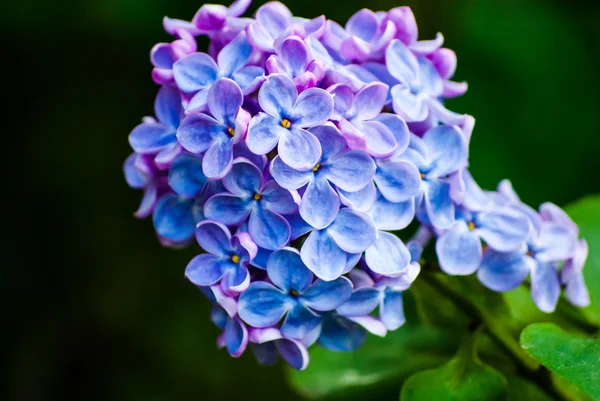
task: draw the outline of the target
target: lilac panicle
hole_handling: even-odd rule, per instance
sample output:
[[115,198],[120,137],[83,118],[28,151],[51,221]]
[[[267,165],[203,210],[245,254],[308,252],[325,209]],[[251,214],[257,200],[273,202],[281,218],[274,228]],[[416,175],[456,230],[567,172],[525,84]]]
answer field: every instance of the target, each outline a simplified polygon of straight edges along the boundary
[[[494,291],[509,291],[529,279],[533,301],[543,312],[553,312],[563,289],[570,303],[582,307],[590,303],[582,272],[589,248],[573,222],[561,208],[546,202],[537,211],[521,202],[508,180],[501,182],[495,192],[480,189],[468,169],[468,150],[475,118],[448,110],[445,100],[466,93],[466,83],[452,81],[457,65],[456,53],[443,46],[443,35],[421,41],[411,8],[400,6],[386,12],[357,11],[344,26],[321,16],[311,19],[299,18],[280,2],[267,2],[251,17],[242,17],[251,0],[238,0],[229,6],[204,4],[190,21],[164,18],[164,28],[174,39],[151,48],[152,78],[160,86],[154,105],[155,117],[145,117],[128,137],[133,152],[124,163],[126,183],[145,192],[135,217],[151,217],[159,240],[164,246],[181,247],[196,241],[203,251],[189,262],[184,275],[213,302],[211,318],[222,331],[216,343],[234,357],[240,357],[249,347],[261,363],[274,363],[279,357],[298,370],[308,367],[309,349],[315,342],[334,351],[352,351],[361,345],[368,333],[381,336],[404,325],[403,294],[419,276],[423,249],[432,243],[442,272],[451,275],[476,275],[482,285]],[[413,239],[405,243],[396,234],[418,227]],[[208,36],[208,52],[198,50],[197,36]]]

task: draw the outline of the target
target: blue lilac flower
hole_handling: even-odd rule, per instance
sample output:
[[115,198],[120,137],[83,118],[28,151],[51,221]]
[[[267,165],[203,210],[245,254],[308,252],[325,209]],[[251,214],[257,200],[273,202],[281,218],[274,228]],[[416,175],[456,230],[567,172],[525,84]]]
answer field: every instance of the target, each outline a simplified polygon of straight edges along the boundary
[[154,155],[160,166],[167,165],[178,152],[179,146],[176,136],[176,132],[179,126],[183,113],[180,94],[175,88],[168,86],[163,86],[159,91],[156,98],[154,106],[155,113],[158,121],[152,118],[147,118],[139,125],[135,127],[129,136],[129,142],[131,146],[136,153]]
[[245,159],[241,158],[235,160],[229,174],[223,178],[222,183],[228,192],[215,195],[206,202],[204,212],[207,218],[219,221],[227,225],[238,225],[242,223],[248,218],[248,231],[256,244],[261,247],[272,250],[278,249],[288,242],[290,235],[290,225],[282,215],[292,214],[298,210],[294,197],[289,191],[281,187],[273,180],[266,181],[261,170]]
[[157,200],[165,191],[168,191],[168,184],[165,174],[156,168],[153,162],[153,156],[133,153],[126,160],[124,164],[124,172],[126,180],[129,186],[136,189],[144,189],[144,194],[138,210],[133,214],[139,218],[143,218],[151,215]]
[[347,208],[342,208],[331,224],[323,229],[315,229],[308,236],[301,249],[301,257],[306,266],[318,277],[323,280],[329,281],[337,279],[345,271],[348,260],[368,249],[376,241],[377,231],[371,218],[367,214]]
[[393,202],[400,202],[415,196],[421,199],[418,206],[422,213],[420,217],[438,229],[448,229],[455,221],[455,208],[451,194],[451,182],[447,179],[448,175],[466,167],[468,155],[467,145],[461,132],[457,127],[444,125],[429,129],[422,138],[412,135],[409,147],[399,158],[382,160],[378,164],[378,169],[375,176],[375,182],[385,198]]
[[181,28],[176,28],[174,32],[179,38],[170,43],[160,43],[156,45],[151,49],[150,56],[151,61],[154,67],[152,71],[152,77],[155,83],[160,85],[169,84],[174,84],[173,65],[177,60],[197,51],[197,46],[195,38],[188,30]]
[[198,154],[205,152],[203,156],[203,171],[206,176],[213,179],[219,179],[226,175],[231,168],[233,157],[233,146],[244,138],[249,120],[249,114],[241,108],[243,100],[243,93],[236,83],[226,78],[222,78],[213,84],[208,94],[208,107],[211,115],[200,113],[189,114],[183,121],[177,132],[177,138],[185,149],[193,153]]
[[320,331],[321,318],[319,313],[333,310],[345,303],[352,293],[352,286],[349,280],[343,276],[331,281],[313,280],[313,275],[306,267],[302,261],[299,252],[292,248],[282,248],[271,255],[267,264],[267,274],[272,284],[265,282],[254,282],[239,298],[239,315],[245,322],[254,327],[263,328],[276,325],[283,319],[281,326],[281,333],[286,337],[302,340],[315,331]]
[[229,78],[238,84],[245,93],[249,93],[255,90],[260,83],[260,78],[264,73],[263,69],[257,66],[246,66],[252,55],[252,47],[248,42],[244,32],[240,32],[235,39],[220,51],[216,63],[212,57],[204,53],[193,53],[177,61],[173,66],[173,72],[175,81],[182,92],[196,95],[191,99],[187,111],[201,111],[206,104],[207,92],[214,83],[221,78]]
[[294,83],[289,77],[279,74],[274,74],[269,76],[261,88],[258,95],[259,104],[264,111],[260,113],[251,120],[246,141],[249,149],[256,154],[267,154],[277,146],[279,155],[284,163],[295,169],[302,170],[309,170],[318,162],[321,156],[321,147],[315,136],[305,129],[318,126],[323,124],[330,118],[333,108],[332,96],[321,88],[310,88],[299,94]]
[[267,328],[254,328],[250,330],[249,336],[252,349],[259,363],[269,365],[275,363],[280,356],[283,359],[292,367],[298,370],[304,370],[308,366],[309,360],[309,356],[307,348],[302,342],[293,339],[287,338],[277,329],[273,327]]
[[192,259],[186,268],[185,276],[197,286],[213,286],[219,282],[224,294],[233,294],[242,292],[248,288],[250,281],[250,277],[247,266],[256,254],[256,246],[248,234],[242,233],[231,235],[228,228],[220,223],[209,220],[205,220],[197,225],[195,232],[198,243],[207,253],[201,254]]
[[270,171],[274,178],[282,187],[293,190],[306,186],[299,209],[301,217],[314,228],[322,229],[328,226],[336,217],[340,204],[339,196],[334,187],[339,188],[347,192],[353,192],[363,189],[372,179],[376,168],[375,164],[369,155],[363,152],[347,149],[345,140],[333,125],[329,124],[311,130],[312,134],[318,139],[322,149],[321,159],[309,171],[299,171],[287,166],[278,155],[272,162]]

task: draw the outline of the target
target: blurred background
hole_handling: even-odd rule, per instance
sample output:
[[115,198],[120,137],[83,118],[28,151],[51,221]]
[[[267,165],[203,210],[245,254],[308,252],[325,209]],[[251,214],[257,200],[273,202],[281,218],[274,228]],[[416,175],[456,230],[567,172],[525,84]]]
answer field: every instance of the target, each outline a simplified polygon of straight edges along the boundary
[[[3,75],[3,125],[5,176],[10,184],[3,197],[2,238],[3,354],[6,400],[35,401],[75,399],[98,400],[298,400],[286,384],[283,366],[259,367],[250,352],[237,361],[215,347],[218,330],[209,321],[209,302],[182,277],[185,265],[198,251],[197,247],[177,251],[160,247],[149,220],[138,221],[132,217],[142,194],[127,187],[122,174],[122,163],[130,152],[127,135],[143,116],[151,114],[156,87],[150,77],[149,51],[154,43],[171,40],[160,25],[163,15],[189,20],[202,3],[190,0],[86,0],[78,2],[21,0],[5,0],[0,3],[0,35]],[[522,199],[534,206],[548,199],[562,206],[588,193],[600,192],[599,166],[600,60],[600,3],[559,0],[452,0],[406,0],[400,4],[389,0],[289,0],[284,3],[296,14],[310,18],[323,14],[342,23],[362,6],[380,10],[409,4],[416,15],[422,40],[443,31],[447,46],[458,52],[457,80],[467,80],[471,87],[464,97],[448,102],[450,109],[475,115],[477,122],[471,144],[471,169],[484,188],[493,189],[499,180],[509,176]],[[262,1],[252,4],[252,13]]]

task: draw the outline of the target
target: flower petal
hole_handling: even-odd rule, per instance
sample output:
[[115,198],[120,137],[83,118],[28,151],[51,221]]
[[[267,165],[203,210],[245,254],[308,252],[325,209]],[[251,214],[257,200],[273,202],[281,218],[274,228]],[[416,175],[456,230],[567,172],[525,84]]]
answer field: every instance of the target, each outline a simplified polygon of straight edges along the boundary
[[230,262],[211,254],[200,254],[193,258],[186,267],[185,276],[194,284],[198,286],[209,286],[218,282],[221,278]]
[[233,73],[231,77],[240,87],[245,95],[253,93],[257,89],[258,89],[264,80],[264,71],[261,67],[255,66],[247,66]]
[[374,120],[383,124],[391,131],[394,136],[397,145],[395,150],[395,154],[401,154],[408,148],[410,141],[410,132],[408,127],[406,123],[402,118],[395,114],[389,113],[380,113]]
[[427,215],[432,225],[437,229],[446,229],[451,227],[455,220],[455,209],[450,194],[450,186],[447,182],[437,181],[426,181],[425,183],[424,202]]
[[573,232],[565,226],[554,223],[543,223],[540,234],[536,242],[536,259],[542,261],[546,262],[561,261],[570,258],[574,254],[577,244],[577,238]]
[[329,281],[316,280],[309,289],[300,296],[300,302],[313,310],[320,311],[330,311],[339,307],[347,301],[352,294],[352,284],[346,277],[340,277],[335,280]]
[[208,55],[204,53],[193,53],[182,58],[173,64],[173,74],[178,87],[182,91],[188,93],[193,93],[212,84],[217,78],[219,69],[214,60]]
[[154,106],[156,116],[160,122],[175,129],[179,126],[181,119],[182,111],[183,113],[181,98],[179,92],[176,88],[169,86],[162,86],[157,95]]
[[302,340],[320,325],[321,319],[318,315],[298,302],[288,313],[281,327],[281,331],[284,336],[294,339]]
[[309,354],[305,346],[300,341],[289,339],[276,340],[275,345],[282,358],[293,368],[301,371],[306,369],[309,363]]
[[204,175],[211,179],[222,179],[230,170],[232,165],[233,153],[231,141],[220,139],[213,142],[204,155],[202,163]]
[[424,142],[427,147],[429,157],[431,162],[432,168],[427,175],[431,177],[441,177],[447,175],[460,169],[466,167],[468,158],[468,151],[466,143],[460,131],[454,126],[449,126],[446,125],[433,128],[427,131],[423,137]]
[[392,230],[390,231],[400,230],[408,226],[414,218],[415,214],[415,203],[413,198],[403,202],[390,202],[379,192],[375,201],[370,211],[370,214],[374,221],[376,227],[380,230]]
[[246,266],[241,264],[236,264],[230,263],[228,267],[225,271],[223,276],[221,280],[221,287],[226,295],[234,296],[245,291],[248,287],[250,283],[250,276],[248,270]]
[[358,191],[354,192],[347,192],[342,190],[338,188],[338,194],[339,194],[341,203],[351,208],[361,211],[365,212],[370,210],[377,196],[377,191],[373,182],[369,182],[365,187]]
[[406,269],[410,262],[411,257],[410,253],[402,241],[396,236],[390,233],[384,231],[380,231],[378,236],[373,245],[368,248],[365,253],[365,261],[370,270],[378,274],[386,276],[392,276],[401,272]]
[[289,241],[290,235],[290,226],[286,219],[262,206],[258,206],[251,211],[248,227],[248,231],[254,241],[258,246],[271,250],[275,250],[283,246]]
[[296,77],[305,72],[309,61],[308,49],[302,40],[296,36],[290,36],[281,43],[279,54],[291,73],[292,77]]
[[205,114],[199,113],[189,115],[183,120],[177,132],[177,138],[182,146],[190,152],[198,154],[204,152],[210,147],[214,140],[224,134],[226,128],[215,119]]
[[498,251],[505,252],[516,250],[524,243],[528,236],[530,228],[529,221],[526,215],[512,208],[497,208],[487,212],[479,213],[476,218],[476,222],[477,232],[486,243],[492,248]]
[[214,83],[211,87],[208,94],[208,106],[211,113],[220,123],[227,127],[235,129],[235,119],[243,102],[243,96],[242,91],[236,83],[230,79],[226,78],[221,78]]
[[345,140],[339,130],[332,123],[328,123],[314,128],[309,131],[320,141],[322,152],[322,161],[330,160],[343,151],[346,146]]
[[263,176],[261,171],[255,165],[244,159],[236,159],[229,174],[222,180],[223,184],[228,191],[235,195],[242,196],[248,198],[260,191],[263,183]]
[[298,97],[294,105],[292,112],[290,116],[293,120],[293,125],[300,128],[313,127],[324,124],[329,118],[333,111],[333,99],[331,94],[324,90],[319,88],[310,88],[303,91]]
[[328,281],[337,279],[343,273],[346,263],[346,253],[340,248],[329,234],[325,231],[319,231],[315,230],[308,236],[301,249],[301,257],[306,266],[318,277],[323,280]]
[[233,357],[238,357],[242,355],[246,348],[248,343],[248,333],[247,329],[243,323],[236,319],[229,319],[226,325],[224,335],[225,339],[225,345],[229,354]]
[[329,350],[341,352],[349,352],[354,350],[361,346],[367,335],[366,330],[357,324],[341,316],[335,316],[329,318],[323,319],[322,326],[322,331],[319,340],[320,345]]
[[279,155],[284,163],[293,168],[299,170],[308,170],[314,167],[320,159],[322,153],[320,143],[312,133],[303,129],[293,128],[290,130],[286,130],[285,134],[280,136],[278,148]]
[[399,40],[393,40],[388,47],[386,51],[386,64],[389,72],[393,77],[402,82],[412,82],[417,78],[419,70],[419,65],[417,59],[411,51]]
[[128,139],[131,147],[136,153],[145,154],[152,154],[157,153],[165,147],[175,142],[176,138],[172,128],[160,123],[142,123],[135,127],[130,134]]
[[379,82],[372,82],[363,87],[356,95],[354,102],[354,105],[356,109],[356,114],[354,118],[361,121],[371,120],[377,117],[385,104],[388,92],[388,87],[385,83]]
[[531,273],[531,294],[534,301],[538,308],[543,312],[550,313],[554,311],[556,307],[560,293],[560,285],[558,277],[558,273],[553,265],[549,263],[538,262],[534,264]]
[[189,241],[193,236],[195,225],[194,217],[192,211],[192,201],[181,198],[173,194],[166,194],[156,204],[154,210],[152,220],[157,233],[161,237],[165,238],[173,242],[179,243]]
[[583,274],[579,273],[566,283],[565,292],[566,296],[570,303],[578,307],[586,307],[590,305],[591,301],[589,293],[584,280]]
[[207,219],[215,220],[223,223],[227,225],[236,225],[242,223],[247,218],[250,213],[251,205],[250,201],[235,195],[225,194],[218,194],[208,199],[204,206],[204,214]]
[[363,40],[369,42],[373,39],[379,28],[379,20],[377,16],[373,11],[366,9],[361,9],[348,19],[345,27],[348,33],[351,35],[357,36]]
[[295,249],[290,247],[284,247],[272,253],[267,262],[267,272],[272,282],[281,289],[287,292],[294,290],[299,293],[304,292],[308,286],[312,283],[313,275],[304,264],[301,259],[299,252]]
[[258,98],[260,106],[266,113],[280,120],[284,118],[290,118],[295,102],[298,97],[298,93],[294,82],[287,76],[280,74],[270,74],[259,91]]
[[258,328],[268,327],[278,323],[289,309],[286,295],[269,283],[258,281],[252,283],[247,290],[240,295],[238,306],[238,314],[248,325]]
[[295,190],[302,187],[312,180],[315,174],[311,170],[305,171],[299,171],[290,167],[283,162],[279,156],[276,156],[273,160],[270,167],[270,173],[281,187],[291,190]]
[[382,303],[381,303],[379,312],[381,320],[387,330],[393,331],[402,326],[406,321],[403,308],[402,296],[402,292],[387,288],[385,291]]
[[228,228],[224,225],[218,222],[207,220],[201,222],[196,226],[195,235],[199,245],[207,252],[222,257],[228,257],[232,250],[231,241],[231,235]]
[[250,121],[246,142],[249,149],[254,153],[259,155],[263,155],[268,153],[276,147],[280,139],[280,138],[288,134],[288,130],[281,126],[276,118],[261,112]]
[[482,258],[482,249],[481,242],[478,235],[469,229],[465,221],[459,220],[448,230],[438,237],[436,244],[436,250],[441,269],[448,274],[453,275],[468,275],[473,273],[479,268]]
[[371,218],[367,214],[346,208],[340,210],[334,221],[327,229],[328,234],[333,238],[338,246],[346,252],[351,253],[361,253],[371,246],[375,242],[377,235],[377,231]]
[[421,187],[421,182],[420,173],[416,166],[410,162],[401,160],[399,161],[384,160],[377,163],[377,169],[374,178],[377,187],[383,196],[388,200],[392,202],[403,202],[409,200],[418,193]]
[[353,192],[362,189],[372,180],[376,170],[376,166],[373,160],[367,153],[360,151],[354,151],[350,150],[341,153],[329,161],[326,171],[326,175],[327,179],[340,188],[345,191]]
[[375,310],[379,304],[381,297],[381,292],[374,288],[363,287],[355,290],[350,297],[344,304],[337,308],[338,313],[344,316],[364,316],[369,314]]
[[392,154],[396,150],[397,144],[393,133],[382,123],[378,121],[367,121],[365,122],[355,122],[354,125],[364,136],[365,140],[366,151],[370,154],[377,157],[386,157]]
[[302,198],[300,206],[300,214],[305,221],[312,226],[318,229],[322,229],[330,225],[334,220],[338,213],[340,203],[338,195],[325,178],[318,178],[312,180],[309,184]]
[[220,69],[221,76],[227,77],[231,77],[233,73],[237,71],[246,65],[250,59],[253,50],[251,45],[248,41],[245,31],[241,31],[236,37],[219,52],[217,59],[218,65]]
[[262,190],[262,200],[263,205],[273,212],[284,215],[295,213],[298,209],[298,207],[291,192],[283,188],[278,183],[272,180],[265,184]]
[[425,99],[412,93],[409,87],[399,84],[401,85],[396,85],[391,88],[393,111],[408,122],[419,122],[425,120],[428,114],[428,105]]
[[534,260],[520,252],[501,253],[490,249],[484,254],[480,268],[477,272],[477,276],[483,285],[495,291],[506,291],[511,290],[519,286],[525,279],[535,264]]

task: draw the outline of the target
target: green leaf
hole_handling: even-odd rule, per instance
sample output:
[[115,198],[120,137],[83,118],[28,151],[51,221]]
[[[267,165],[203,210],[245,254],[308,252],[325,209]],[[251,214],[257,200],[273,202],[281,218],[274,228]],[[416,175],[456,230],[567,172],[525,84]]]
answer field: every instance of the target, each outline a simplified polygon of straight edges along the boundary
[[593,339],[576,336],[567,333],[552,323],[540,323],[528,326],[521,334],[521,345],[526,352],[552,371],[563,377],[596,399],[600,399],[600,342],[597,338]]
[[580,229],[580,236],[588,241],[589,253],[583,272],[586,284],[589,290],[591,299],[591,305],[582,310],[583,314],[596,323],[600,325],[600,194],[593,196],[588,196],[566,207],[566,211],[569,215],[578,225]]
[[554,401],[551,397],[545,393],[534,383],[518,376],[507,376],[509,390],[508,395],[508,400],[513,401],[529,401],[533,400],[540,401]]
[[462,401],[503,401],[507,399],[508,389],[507,381],[501,373],[481,362],[476,355],[476,345],[472,338],[467,338],[456,355],[448,362],[438,368],[416,373],[407,380],[402,388],[400,400],[405,401],[437,400]]
[[393,332],[389,332],[385,338],[369,336],[362,347],[352,353],[336,353],[317,346],[311,348],[310,367],[305,372],[290,371],[289,377],[292,387],[307,398],[319,398],[327,396],[341,396],[351,393],[355,396],[367,395],[371,399],[375,391],[380,393],[394,388],[396,392],[403,381],[415,372],[437,366],[447,361],[455,351],[458,344],[456,334],[451,331],[415,324],[408,324]]

